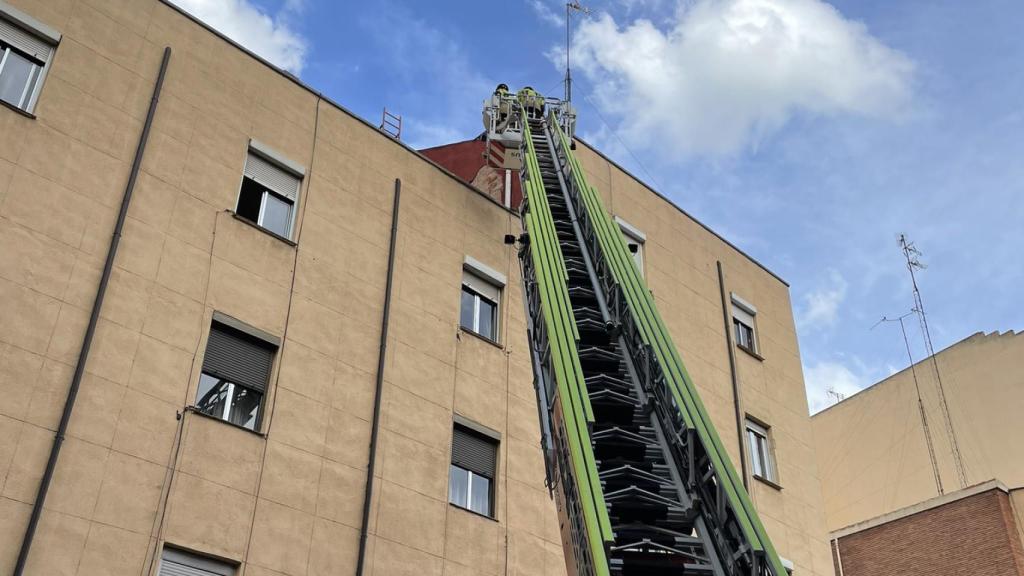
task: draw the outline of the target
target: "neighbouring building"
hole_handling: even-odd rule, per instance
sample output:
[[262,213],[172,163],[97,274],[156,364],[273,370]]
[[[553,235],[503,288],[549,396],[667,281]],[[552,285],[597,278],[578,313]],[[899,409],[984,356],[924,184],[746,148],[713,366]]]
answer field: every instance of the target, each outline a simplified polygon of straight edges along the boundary
[[[24,573],[35,575],[243,574],[247,576],[353,574],[362,548],[368,575],[565,575],[557,514],[545,484],[517,257],[503,236],[521,231],[509,195],[488,196],[501,174],[462,176],[397,141],[166,3],[156,0],[0,0],[0,344],[0,573],[12,573],[31,517],[38,516]],[[734,462],[743,464],[754,502],[776,546],[800,575],[826,576],[832,563],[787,283],[582,142],[577,155],[632,243],[653,294]],[[52,476],[45,474],[98,293],[103,295],[73,410]],[[100,280],[143,132],[149,134],[107,283]],[[377,439],[367,524],[362,523],[372,439]],[[151,103],[166,47],[172,48],[159,98]],[[391,313],[384,314],[390,255],[394,257]],[[395,242],[391,238],[396,180],[402,184]],[[377,370],[385,324],[388,361]],[[36,507],[40,486],[49,486],[44,506]]]
[[[1019,417],[1024,407],[1024,335],[1011,331],[1003,333],[975,334],[923,360],[811,417],[828,522],[837,567],[844,576],[869,576],[887,574],[936,574],[936,563],[920,561],[925,556],[946,564],[946,573],[1019,574],[1024,570],[1020,531],[1024,514],[1024,500],[1019,489],[1024,487],[1024,421]],[[885,559],[895,560],[913,551],[911,564],[898,564],[906,568],[894,571]],[[867,559],[868,548],[878,552],[877,558]],[[955,452],[959,452],[962,466],[956,466]],[[946,410],[942,408],[940,395],[945,397]],[[929,436],[935,460],[929,453]]]
[[1008,488],[997,480],[984,483],[929,499],[919,504],[889,513],[833,532],[831,542],[836,576],[886,576],[895,574],[910,576],[969,574],[973,576],[1024,576],[1024,547],[1021,542],[1021,526],[1024,519],[1024,490]]

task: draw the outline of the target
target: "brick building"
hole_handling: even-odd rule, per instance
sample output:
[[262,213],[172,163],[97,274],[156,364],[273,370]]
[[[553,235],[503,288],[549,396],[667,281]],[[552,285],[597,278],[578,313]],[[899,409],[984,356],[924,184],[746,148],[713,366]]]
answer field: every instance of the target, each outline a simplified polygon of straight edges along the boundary
[[[11,0],[0,8],[0,217],[0,573],[51,575],[243,574],[250,576],[353,574],[362,556],[367,575],[565,575],[556,509],[546,488],[518,265],[503,236],[520,232],[519,218],[508,206],[176,9],[158,0]],[[800,574],[824,576],[832,570],[789,292],[785,282],[583,142],[578,158],[638,250],[637,260],[734,462],[746,462],[749,491],[776,546]]]
[[1021,507],[1024,503],[1024,490],[1008,490],[995,480],[940,497],[833,532],[832,548],[836,574],[843,576],[882,576],[895,574],[910,576],[969,574],[975,576],[1016,576],[1024,574],[1024,547],[1021,543]]

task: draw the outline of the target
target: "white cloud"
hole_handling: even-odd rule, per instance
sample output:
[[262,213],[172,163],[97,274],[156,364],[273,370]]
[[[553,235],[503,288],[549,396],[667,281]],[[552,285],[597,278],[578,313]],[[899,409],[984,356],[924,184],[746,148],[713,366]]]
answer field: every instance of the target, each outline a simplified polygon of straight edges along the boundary
[[289,19],[300,12],[304,5],[304,0],[287,0],[281,12],[274,16],[267,14],[247,0],[171,0],[177,5],[240,44],[274,64],[297,75],[302,72],[308,49],[308,41],[290,26]]
[[561,27],[565,26],[565,18],[560,11],[556,11],[549,2],[548,0],[526,0],[528,4],[538,17],[544,22],[556,27]]
[[[728,155],[753,146],[779,129],[797,112],[819,115],[852,114],[873,117],[898,117],[909,105],[914,64],[904,55],[882,44],[859,22],[846,19],[832,6],[819,0],[698,0],[680,3],[666,30],[643,18],[621,26],[608,13],[581,23],[574,40],[574,61],[594,87],[599,105],[622,121],[621,132],[630,144],[651,147],[653,142],[668,157],[698,154]],[[559,65],[565,58],[557,47],[548,55]]]
[[828,392],[833,391],[845,398],[851,396],[872,383],[865,373],[863,367],[859,366],[855,370],[842,363],[834,361],[822,361],[810,366],[804,366],[805,385],[810,413],[814,414],[837,402],[837,399]]
[[833,326],[837,319],[839,308],[845,298],[848,285],[846,281],[838,271],[831,268],[828,272],[828,281],[825,285],[804,295],[805,304],[798,314],[797,320],[802,332]]

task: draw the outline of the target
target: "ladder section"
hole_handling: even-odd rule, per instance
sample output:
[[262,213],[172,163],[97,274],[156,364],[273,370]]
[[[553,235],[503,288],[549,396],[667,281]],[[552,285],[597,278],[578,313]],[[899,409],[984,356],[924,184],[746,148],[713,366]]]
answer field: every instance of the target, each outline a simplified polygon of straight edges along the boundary
[[597,289],[592,262],[581,246],[579,226],[567,197],[560,162],[556,163],[554,146],[543,120],[528,120],[530,138],[565,268],[568,293],[577,333],[577,350],[587,395],[593,411],[591,438],[598,475],[613,533],[613,540],[608,549],[609,572],[617,576],[653,576],[687,574],[716,575],[708,552],[711,542],[701,537],[700,520],[674,471],[676,467],[669,464],[672,457],[652,421],[658,417],[648,410],[647,397],[637,384],[629,357],[625,352],[601,292]]
[[[523,219],[527,234],[521,250],[531,346],[551,486],[558,500],[570,574],[608,574],[618,576],[718,575],[785,576],[785,572],[763,530],[680,361],[622,239],[593,189],[588,187],[553,114],[548,119],[526,120]],[[573,432],[585,457],[580,464],[572,460]],[[544,297],[556,284],[561,298]],[[587,504],[599,522],[587,522]]]

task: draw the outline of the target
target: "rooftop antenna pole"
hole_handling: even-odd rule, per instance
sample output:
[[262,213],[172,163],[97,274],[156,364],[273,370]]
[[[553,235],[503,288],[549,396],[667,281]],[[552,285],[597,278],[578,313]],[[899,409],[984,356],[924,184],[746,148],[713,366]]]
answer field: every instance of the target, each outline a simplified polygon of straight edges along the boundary
[[921,392],[914,362],[905,328],[904,318],[915,313],[913,310],[895,319],[890,319],[884,316],[875,326],[884,322],[899,322],[907,353],[913,380],[915,387],[917,403],[930,461],[938,494],[943,495],[944,491],[936,457],[931,433],[925,409],[923,403]]
[[570,49],[571,45],[570,36],[571,16],[572,12],[579,12],[585,14],[591,14],[590,9],[581,5],[578,1],[566,2],[566,64],[565,87],[565,98],[566,102],[571,102],[572,91],[571,89],[570,54]]
[[915,270],[921,270],[926,267],[920,260],[921,252],[915,247],[914,243],[908,240],[904,234],[900,234],[898,241],[905,258],[912,284],[914,303],[913,311],[917,316],[920,325],[927,354],[930,358],[936,381],[940,407],[951,449],[954,465],[956,470],[960,488],[965,488],[967,484],[966,473],[954,427],[950,415],[943,384],[933,345],[920,291],[916,281]]

